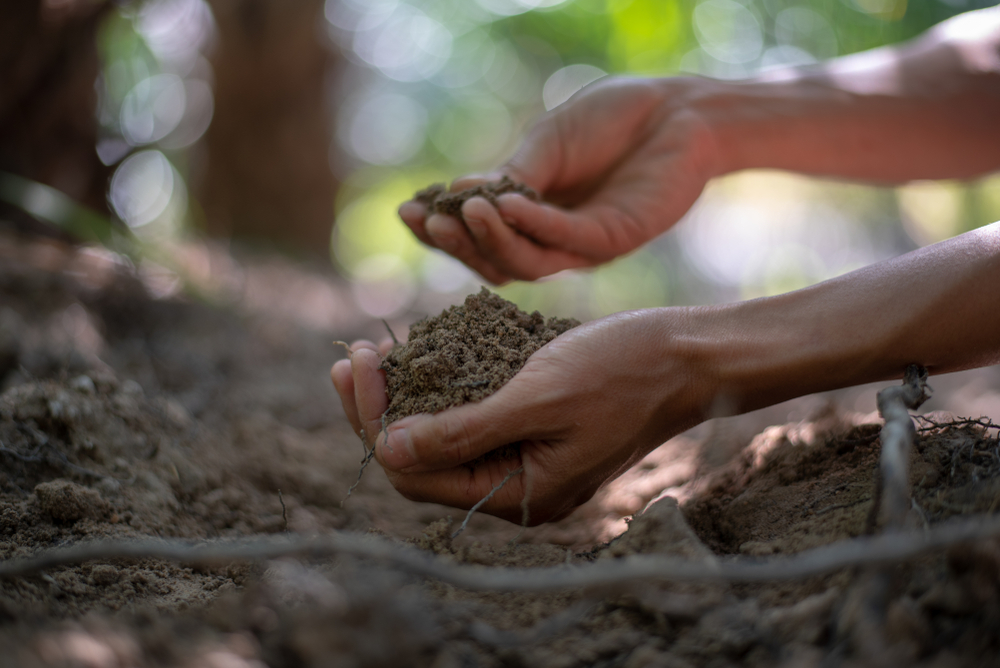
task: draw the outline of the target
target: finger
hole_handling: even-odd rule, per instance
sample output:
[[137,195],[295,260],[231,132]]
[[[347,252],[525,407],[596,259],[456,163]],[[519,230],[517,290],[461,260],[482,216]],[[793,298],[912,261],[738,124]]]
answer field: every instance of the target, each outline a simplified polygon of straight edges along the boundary
[[498,180],[502,177],[502,173],[498,172],[494,172],[486,174],[478,174],[468,175],[455,179],[452,183],[449,190],[451,192],[457,192],[482,185],[485,183]]
[[509,397],[523,397],[524,393],[516,391],[499,394],[510,385],[479,403],[468,404],[443,411],[434,415],[420,414],[401,419],[389,426],[385,435],[379,435],[376,456],[385,468],[397,471],[423,471],[453,467],[473,460],[486,453],[506,445],[523,440],[531,427]]
[[491,265],[506,275],[525,280],[532,280],[564,269],[585,266],[593,263],[588,259],[565,251],[558,247],[543,247],[503,222],[499,212],[484,198],[476,197],[467,201],[463,206],[462,213],[476,246],[479,255],[486,259]]
[[454,255],[456,250],[468,237],[468,232],[462,222],[453,216],[441,214],[431,214],[425,224],[425,229],[433,245],[450,254]]
[[510,281],[511,277],[503,273],[480,254],[466,226],[455,218],[451,216],[436,214],[429,217],[426,226],[429,233],[435,241],[435,245],[459,260],[478,273],[485,279],[491,283],[499,285]]
[[563,158],[563,149],[557,124],[550,116],[542,119],[528,134],[522,142],[511,159],[501,167],[501,172],[510,176],[513,180],[524,183],[541,193],[545,193],[553,184],[559,173]]
[[364,339],[360,339],[351,343],[350,347],[353,355],[353,353],[363,349],[377,351],[378,347],[374,343],[369,340]]
[[387,355],[392,349],[396,344],[395,340],[389,337],[385,337],[379,344],[377,350],[383,357]]
[[344,359],[335,363],[331,369],[331,378],[342,403],[343,409],[356,434],[361,435],[361,425],[358,414],[353,377],[350,360]]
[[[520,460],[512,459],[485,463],[476,467],[461,466],[440,471],[398,474],[390,477],[393,485],[404,496],[413,501],[439,503],[467,510],[483,499],[502,483],[511,471],[516,471],[521,465]],[[512,475],[478,511],[501,517],[513,522],[520,522],[522,515],[521,501],[525,493],[524,472]]]
[[364,429],[367,442],[373,444],[382,427],[381,417],[388,407],[388,399],[386,393],[386,383],[384,371],[380,370],[381,357],[376,351],[364,348],[353,353],[350,361],[354,384],[354,393],[360,427]]
[[498,213],[510,228],[535,241],[542,246],[559,248],[565,252],[587,258],[593,262],[607,260],[633,249],[645,241],[644,228],[627,210],[601,204],[586,205],[576,209],[568,210],[549,204],[533,202],[520,195],[503,195],[498,200]]
[[[577,490],[570,482],[568,489],[559,489],[568,485],[557,476],[553,477],[532,464],[531,445],[523,443],[520,458],[484,462],[475,467],[465,465],[437,471],[410,473],[387,472],[389,480],[402,495],[413,501],[439,503],[463,509],[470,508],[497,490],[478,510],[519,524],[526,519],[528,527],[563,518],[576,507],[592,497],[593,492]],[[523,503],[527,495],[528,515],[525,519]],[[510,474],[519,468],[524,469],[519,473]]]
[[422,203],[411,200],[403,203],[398,210],[398,214],[403,221],[420,241],[431,246],[435,246],[433,241],[426,231],[425,225],[428,212],[426,205]]

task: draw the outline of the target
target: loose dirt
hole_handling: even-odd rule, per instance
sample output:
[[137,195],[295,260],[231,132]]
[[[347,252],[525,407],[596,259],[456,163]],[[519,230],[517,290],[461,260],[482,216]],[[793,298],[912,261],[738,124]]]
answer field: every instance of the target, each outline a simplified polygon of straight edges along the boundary
[[500,180],[487,182],[477,186],[456,192],[449,192],[444,184],[434,184],[416,193],[413,199],[426,205],[428,209],[436,213],[449,215],[462,219],[461,209],[465,202],[474,197],[483,197],[495,207],[498,205],[498,196],[509,193],[518,193],[534,201],[539,199],[537,192],[524,184],[515,182],[505,174]]
[[386,372],[389,407],[386,412],[387,423],[418,413],[435,413],[450,407],[481,400],[498,390],[518,372],[533,353],[557,336],[580,324],[576,319],[544,318],[538,311],[528,314],[484,287],[480,293],[467,296],[463,305],[450,307],[438,316],[420,320],[411,327],[407,343],[392,347],[381,366]]
[[[518,527],[477,514],[459,539],[451,539],[456,510],[403,500],[374,466],[344,508],[339,505],[364,453],[329,388],[330,340],[375,335],[382,326],[342,307],[335,326],[307,325],[286,315],[288,291],[316,284],[316,274],[266,258],[231,259],[240,297],[202,302],[180,294],[157,298],[161,274],[133,269],[111,257],[56,244],[0,238],[0,560],[95,540],[173,537],[199,542],[285,532],[322,534],[337,530],[378,533],[463,564],[576,567],[635,554],[664,554],[705,561],[793,553],[865,533],[871,509],[880,429],[875,418],[832,406],[801,421],[767,428],[726,459],[712,431],[680,436],[661,447],[564,521],[528,530],[517,544]],[[547,594],[474,593],[405,574],[375,561],[338,557],[197,568],[150,559],[93,562],[0,582],[0,663],[17,668],[159,666],[258,668],[262,666],[863,666],[871,659],[860,632],[868,619],[855,603],[864,575],[849,569],[795,583],[742,585],[681,584]],[[888,615],[876,634],[897,666],[990,666],[1000,657],[1000,541],[983,541],[896,566],[887,587]],[[932,414],[921,420],[911,473],[915,499],[909,522],[914,530],[971,512],[995,512],[1000,504],[1000,444],[994,423]],[[519,343],[496,349],[496,359],[510,365],[562,326],[511,311],[489,294],[471,298],[488,334]],[[483,386],[457,388],[462,399],[498,380],[448,341],[428,358]],[[438,340],[426,321],[411,332],[411,342]],[[323,274],[332,301],[349,289]],[[469,302],[439,317],[464,322]],[[428,385],[449,392],[456,389],[427,373]],[[616,537],[622,516],[634,514],[624,534]]]

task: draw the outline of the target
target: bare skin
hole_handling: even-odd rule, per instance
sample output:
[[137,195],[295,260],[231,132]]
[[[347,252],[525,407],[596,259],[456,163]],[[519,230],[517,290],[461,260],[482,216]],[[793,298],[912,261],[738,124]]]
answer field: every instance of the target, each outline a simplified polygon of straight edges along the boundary
[[[408,498],[468,508],[482,498],[506,475],[509,463],[463,466],[489,450],[519,441],[525,473],[512,479],[482,510],[518,522],[527,491],[531,524],[562,517],[666,439],[703,420],[721,405],[738,414],[808,393],[898,377],[914,361],[940,373],[1000,362],[1000,224],[996,224],[793,293],[729,305],[654,309],[616,314],[571,330],[539,350],[506,386],[480,403],[403,419],[379,434],[387,399],[374,343],[356,342],[352,357],[333,366],[332,378],[355,430],[375,437],[376,455],[396,488]],[[445,215],[426,218],[408,202],[400,215],[428,244],[449,236],[451,252],[489,279],[532,278],[573,266],[596,264],[634,248],[673,224],[713,175],[756,166],[891,182],[918,178],[965,177],[1000,168],[1000,28],[1000,9],[959,16],[954,23],[973,17],[979,37],[956,39],[949,21],[908,46],[833,61],[817,73],[786,73],[780,82],[758,80],[740,84],[687,80],[607,82],[586,91],[542,121],[504,171],[540,190],[552,204],[536,204],[516,195],[501,196],[499,213],[483,200],[470,199],[462,210],[471,231]],[[672,93],[683,88],[690,103],[678,103]]]
[[[634,249],[670,228],[688,209],[712,177],[748,168],[772,168],[891,184],[917,179],[967,178],[1000,169],[1000,33],[1000,8],[965,13],[936,27],[913,42],[836,59],[816,68],[781,71],[743,82],[722,82],[691,78],[645,79],[608,78],[588,87],[538,121],[512,159],[489,178],[504,173],[536,189],[546,201],[538,204],[515,194],[501,196],[498,211],[483,199],[470,199],[462,209],[467,227],[455,218],[438,214],[427,217],[424,205],[411,201],[399,208],[402,219],[423,242],[450,253],[496,285],[513,279],[532,280],[567,268],[595,266]],[[464,177],[451,186],[455,191],[479,183],[486,177]]]
[[522,518],[520,505],[529,477],[533,477],[530,504],[532,524],[562,517],[666,439],[703,420],[720,404],[740,413],[813,392],[899,377],[909,363],[920,362],[937,374],[1000,362],[1000,301],[993,286],[1000,286],[1000,224],[996,224],[793,293],[731,305],[653,309],[615,314],[571,330],[539,350],[509,383],[487,399],[433,415],[414,415],[395,422],[381,435],[380,416],[387,406],[384,378],[373,343],[360,342],[351,360],[336,363],[332,378],[357,431],[376,436],[376,456],[397,489],[408,498],[468,508],[487,494],[512,466],[497,462],[472,468],[460,465],[507,443],[519,442],[527,476],[514,477],[483,509],[516,522]]

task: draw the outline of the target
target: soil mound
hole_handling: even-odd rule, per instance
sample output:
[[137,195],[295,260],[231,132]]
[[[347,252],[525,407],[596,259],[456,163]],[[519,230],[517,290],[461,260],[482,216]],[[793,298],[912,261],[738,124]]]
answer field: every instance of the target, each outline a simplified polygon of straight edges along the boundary
[[411,328],[407,343],[393,347],[381,366],[386,371],[389,406],[386,412],[387,423],[418,413],[434,413],[469,402],[479,401],[498,390],[518,372],[532,354],[557,336],[580,324],[576,319],[544,318],[538,311],[528,314],[484,287],[478,294],[468,296],[463,305],[451,307],[435,317],[420,320]]
[[[330,338],[371,337],[381,325],[364,321],[370,329],[303,330],[268,312],[257,316],[204,303],[152,298],[135,283],[135,274],[103,265],[100,256],[0,239],[0,448],[0,561],[106,539],[153,542],[172,537],[197,543],[284,533],[376,532],[447,560],[488,569],[503,566],[579,568],[593,562],[608,566],[636,554],[672,556],[712,564],[819,548],[869,531],[880,445],[877,419],[836,410],[762,431],[730,462],[706,463],[718,447],[712,436],[682,435],[649,455],[564,521],[526,530],[521,543],[513,541],[519,527],[478,513],[457,539],[446,507],[405,501],[378,467],[372,467],[346,506],[340,506],[364,452],[329,388]],[[875,622],[857,596],[866,593],[864,574],[851,568],[794,582],[744,584],[643,582],[627,588],[592,587],[551,593],[472,591],[409,574],[379,559],[342,555],[194,566],[155,559],[107,558],[0,581],[0,662],[5,668],[238,667],[412,666],[676,667],[779,666],[993,666],[1000,655],[1000,539],[982,539],[891,566],[893,576],[884,583],[885,610]],[[920,419],[911,468],[912,532],[969,513],[995,513],[1000,505],[1000,427],[986,419],[958,420],[931,414]],[[469,325],[466,304],[441,314],[473,349],[489,337],[520,342],[493,352],[501,367],[558,333],[560,325],[512,310],[490,294],[471,297],[480,322]],[[618,539],[596,531],[602,520],[636,511],[655,498]],[[249,285],[262,274],[283,300],[293,284],[245,264]],[[493,380],[484,358],[475,358],[470,381]],[[410,342],[430,338],[417,326]],[[488,391],[490,384],[460,390]]]
[[534,201],[539,199],[537,192],[522,183],[517,183],[505,175],[500,180],[486,183],[454,193],[448,192],[444,184],[434,184],[416,193],[414,199],[428,206],[428,209],[436,213],[450,215],[460,219],[462,205],[468,200],[474,197],[483,197],[495,207],[498,203],[497,198],[501,195],[511,193],[518,193]]

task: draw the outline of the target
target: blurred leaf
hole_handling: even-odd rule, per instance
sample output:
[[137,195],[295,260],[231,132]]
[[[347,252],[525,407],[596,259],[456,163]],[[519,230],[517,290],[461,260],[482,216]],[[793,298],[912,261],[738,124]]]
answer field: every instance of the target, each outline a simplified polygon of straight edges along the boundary
[[81,241],[99,243],[111,249],[134,257],[138,251],[134,237],[122,223],[115,223],[112,219],[78,203],[55,188],[13,174],[0,172],[0,200],[24,210],[31,215],[68,233]]

